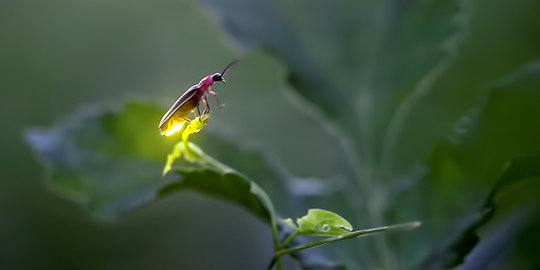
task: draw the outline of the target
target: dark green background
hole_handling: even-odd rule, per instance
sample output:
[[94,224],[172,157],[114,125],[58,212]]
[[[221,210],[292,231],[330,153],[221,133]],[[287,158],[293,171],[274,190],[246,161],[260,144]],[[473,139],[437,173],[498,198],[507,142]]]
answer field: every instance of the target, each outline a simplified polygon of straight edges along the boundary
[[[0,110],[2,129],[0,144],[0,269],[260,269],[266,265],[272,250],[269,228],[241,208],[194,193],[179,194],[131,213],[117,223],[103,224],[94,220],[76,204],[57,196],[40,181],[44,172],[24,142],[23,133],[26,127],[50,125],[83,105],[116,102],[133,97],[160,102],[165,108],[183,91],[207,74],[219,71],[234,58],[242,60],[228,76],[228,84],[214,87],[227,107],[214,113],[208,129],[244,140],[246,145],[258,145],[277,155],[292,172],[301,177],[317,176],[330,178],[339,175],[343,160],[329,131],[288,99],[284,66],[263,51],[244,52],[228,39],[215,16],[197,1],[166,0],[144,1],[3,0],[0,4]],[[441,89],[468,84],[470,89],[483,87],[540,55],[540,21],[538,4],[531,0],[509,1],[475,0],[469,33],[456,62],[441,80]],[[476,98],[466,89],[456,89],[455,94],[446,97],[448,114],[462,112]],[[321,204],[306,207],[325,207]],[[304,213],[286,213],[298,216]]]

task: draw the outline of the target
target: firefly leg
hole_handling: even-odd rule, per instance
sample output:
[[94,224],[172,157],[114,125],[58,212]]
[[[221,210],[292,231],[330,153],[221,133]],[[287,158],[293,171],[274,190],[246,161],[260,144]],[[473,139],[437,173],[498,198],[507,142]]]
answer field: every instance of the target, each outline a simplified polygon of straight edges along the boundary
[[196,108],[197,108],[198,115],[200,118],[201,114],[200,109],[198,104],[197,106]]
[[202,100],[204,107],[205,105],[205,111],[204,109],[203,114],[208,114],[210,111],[210,107],[206,97]]
[[216,98],[217,104],[221,110],[224,106],[224,104],[220,102],[220,101],[216,93],[215,92],[210,90],[209,93],[210,94]]

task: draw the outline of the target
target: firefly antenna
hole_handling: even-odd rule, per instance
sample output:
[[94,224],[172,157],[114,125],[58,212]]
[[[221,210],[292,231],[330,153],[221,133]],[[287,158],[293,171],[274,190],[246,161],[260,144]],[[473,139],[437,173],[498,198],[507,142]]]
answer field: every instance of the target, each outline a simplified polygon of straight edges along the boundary
[[238,60],[235,60],[233,61],[222,71],[221,76],[223,77],[230,68],[238,62]]

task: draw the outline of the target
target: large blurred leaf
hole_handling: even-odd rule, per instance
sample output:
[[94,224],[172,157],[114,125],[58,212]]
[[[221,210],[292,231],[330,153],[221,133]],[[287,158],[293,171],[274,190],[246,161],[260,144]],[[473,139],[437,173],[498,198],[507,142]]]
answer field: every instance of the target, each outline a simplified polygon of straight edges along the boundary
[[[361,226],[375,226],[385,224],[384,212],[390,198],[389,179],[398,182],[392,171],[397,139],[400,130],[407,127],[404,121],[416,99],[431,90],[432,84],[447,68],[465,31],[466,25],[466,8],[469,1],[453,0],[434,1],[430,0],[346,1],[307,0],[295,1],[267,1],[237,0],[229,1],[201,0],[214,10],[226,30],[237,43],[248,48],[257,47],[265,48],[282,60],[288,70],[288,76],[294,92],[309,104],[329,122],[345,147],[353,173],[349,178],[349,208],[341,211],[356,214]],[[348,256],[366,268],[376,268],[370,261],[377,260],[380,268],[395,268],[390,250],[380,236],[372,246],[373,254],[358,251],[366,247],[354,246]],[[405,217],[405,220],[414,219],[419,217]]]
[[[533,62],[493,85],[470,114],[462,118],[456,128],[454,135],[449,137],[435,147],[429,160],[429,171],[423,182],[404,195],[410,198],[400,197],[395,206],[396,212],[405,207],[410,211],[422,216],[426,226],[416,234],[411,234],[409,241],[418,240],[415,244],[430,245],[440,245],[440,240],[445,239],[449,242],[458,242],[453,233],[446,237],[441,236],[450,233],[451,225],[457,223],[455,219],[469,213],[471,206],[479,203],[478,194],[485,193],[486,188],[493,185],[508,161],[520,156],[540,151],[540,128],[537,117],[540,112],[540,62]],[[500,185],[516,178],[525,178],[520,175],[533,171],[536,167],[520,159],[514,162],[511,167],[507,168],[493,190],[499,190]],[[449,253],[448,256],[458,260],[465,255],[473,245],[461,243],[455,249],[463,248],[458,255]],[[488,218],[485,207],[475,215],[471,224],[483,224]],[[516,203],[507,200],[500,207],[509,207],[505,204]],[[465,237],[460,241],[471,240],[471,237]],[[530,166],[522,166],[524,162]],[[473,226],[471,232],[477,227]]]
[[172,141],[161,137],[156,131],[156,121],[163,112],[157,107],[144,105],[137,103],[129,103],[118,111],[96,107],[91,107],[61,121],[57,126],[48,129],[36,128],[27,131],[26,136],[29,143],[48,168],[47,175],[50,186],[60,194],[80,202],[97,215],[110,217],[139,205],[143,202],[150,200],[161,183],[159,177],[166,155],[173,145]]
[[454,191],[465,196],[463,189],[472,190],[476,187],[484,187],[490,185],[503,168],[504,164],[516,157],[540,150],[540,127],[537,123],[537,117],[540,113],[540,62],[534,62],[525,66],[513,74],[493,84],[478,106],[460,120],[453,135],[449,136],[434,148],[429,163],[429,178],[432,192],[438,189],[451,201],[464,199],[468,197],[455,196]]
[[461,119],[454,138],[450,143],[440,147],[438,151],[446,152],[458,162],[457,166],[461,167],[463,171],[467,173],[466,177],[493,181],[504,164],[516,156],[532,152],[540,148],[540,126],[537,117],[540,113],[540,66],[540,62],[534,62],[525,66],[513,74],[495,83],[489,88],[488,95],[480,105],[468,115]]
[[[256,184],[224,165],[218,166],[190,166],[183,168],[172,167],[175,175],[161,179],[161,174],[167,155],[173,148],[174,142],[179,139],[163,137],[157,132],[156,125],[163,112],[159,107],[132,102],[117,110],[92,107],[60,122],[57,126],[48,129],[36,128],[29,130],[26,135],[29,143],[48,168],[48,180],[51,187],[59,193],[83,204],[96,215],[103,217],[113,217],[144,204],[179,187],[197,189],[207,193],[233,201],[244,206],[263,219],[269,220],[269,203]],[[259,168],[265,168],[265,161],[258,154],[250,154],[250,163],[257,164]],[[219,138],[214,138],[214,147],[220,147]],[[197,157],[193,162],[199,165]],[[212,159],[204,155],[206,161]],[[222,145],[229,144],[223,141]]]
[[[456,120],[463,115],[472,107],[478,105],[478,100],[494,82],[511,74],[524,65],[533,60],[540,58],[540,39],[536,38],[540,30],[540,18],[531,14],[537,14],[540,9],[540,2],[532,1],[478,0],[471,3],[474,7],[470,9],[469,24],[466,37],[454,60],[445,72],[436,80],[432,82],[431,90],[415,96],[408,104],[408,113],[400,114],[402,129],[393,133],[394,140],[394,147],[387,147],[393,161],[392,168],[394,173],[408,170],[429,154],[432,148],[443,135],[449,133]],[[392,125],[396,128],[400,125]]]
[[463,31],[464,21],[461,1],[454,0],[434,1],[425,0],[409,1],[334,1],[319,0],[313,1],[262,1],[240,0],[228,1],[225,6],[221,1],[204,0],[218,15],[227,31],[239,44],[251,47],[263,47],[270,50],[283,60],[289,69],[291,82],[298,93],[317,107],[326,117],[345,130],[353,146],[369,160],[379,157],[381,140],[391,115],[399,101],[416,89],[421,92],[429,89],[429,81],[444,69],[446,56],[455,49],[456,42]]
[[[422,265],[421,269],[438,269],[455,267],[463,262],[468,254],[477,244],[480,240],[477,231],[489,221],[500,204],[496,200],[497,195],[507,192],[517,181],[531,179],[540,180],[540,154],[530,156],[517,158],[508,165],[497,180],[496,183],[479,210],[472,217],[464,227],[461,233],[445,247],[433,253]],[[540,190],[536,190],[536,200],[539,200]]]

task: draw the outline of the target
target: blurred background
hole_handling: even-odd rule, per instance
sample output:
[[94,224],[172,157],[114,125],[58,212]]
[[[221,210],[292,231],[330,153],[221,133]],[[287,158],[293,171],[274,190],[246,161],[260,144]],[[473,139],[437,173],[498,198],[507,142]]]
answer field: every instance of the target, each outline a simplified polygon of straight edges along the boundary
[[[185,192],[172,196],[130,213],[113,223],[96,221],[79,205],[56,194],[43,183],[44,170],[24,140],[24,130],[29,127],[52,125],[81,107],[90,104],[119,104],[124,100],[137,99],[160,103],[165,110],[182,92],[208,74],[221,71],[233,58],[241,61],[227,76],[227,84],[214,86],[226,108],[214,112],[206,132],[235,138],[245,146],[263,149],[299,178],[317,177],[333,182],[348,176],[346,156],[333,128],[321,123],[321,113],[304,104],[287,81],[290,65],[271,50],[257,49],[233,38],[225,32],[219,15],[220,5],[227,6],[227,1],[163,0],[146,1],[1,0],[0,5],[0,115],[3,126],[1,135],[0,222],[0,269],[263,269],[272,255],[271,234],[267,225],[238,206],[192,192]],[[439,82],[441,114],[445,120],[437,124],[448,128],[456,122],[450,116],[465,114],[479,96],[472,89],[486,89],[491,83],[512,73],[540,56],[540,5],[534,1],[470,0],[469,25],[458,55]],[[447,194],[441,198],[456,201],[483,198],[495,180],[491,177],[474,183],[474,190]],[[324,199],[302,200],[297,209],[277,209],[284,216],[302,216],[308,208],[320,207],[341,213],[339,207]],[[520,250],[499,266],[535,266],[528,251]],[[449,208],[434,206],[436,212],[453,211],[451,215],[462,216],[475,207],[461,208],[461,204],[454,204]],[[422,220],[417,211],[392,213],[393,221]],[[418,130],[426,127],[424,121],[410,123]],[[266,29],[254,24],[255,32],[265,34]],[[495,174],[500,168],[487,167],[481,169]],[[340,14],[320,18],[322,24]],[[312,48],[315,52],[329,50],[322,46]],[[523,153],[540,149],[524,146]],[[450,227],[446,219],[441,219],[444,230]],[[531,127],[531,136],[538,134],[538,127]],[[349,218],[354,225],[362,217]],[[299,13],[291,7],[289,16]],[[413,132],[404,136],[415,137]]]

